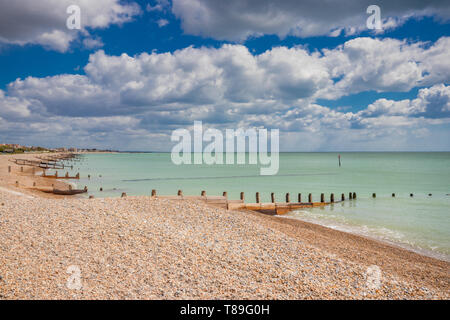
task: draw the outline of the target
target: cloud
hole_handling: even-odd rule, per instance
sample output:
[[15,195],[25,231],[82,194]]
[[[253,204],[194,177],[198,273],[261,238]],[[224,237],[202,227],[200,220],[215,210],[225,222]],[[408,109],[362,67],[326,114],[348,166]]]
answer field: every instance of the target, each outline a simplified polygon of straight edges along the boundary
[[170,3],[169,0],[155,0],[156,3],[153,7],[149,2],[146,7],[146,11],[150,12],[155,11],[163,11],[170,7]]
[[[308,150],[319,150],[337,141],[338,137],[347,143],[349,149],[379,148],[379,141],[388,141],[388,135],[402,136],[401,144],[409,146],[413,143],[412,138],[431,139],[440,133],[447,134],[450,117],[448,73],[439,71],[448,69],[448,62],[441,60],[450,43],[447,38],[441,38],[433,44],[411,43],[390,39],[357,38],[333,49],[311,52],[303,47],[277,47],[253,56],[245,46],[228,44],[218,48],[187,48],[170,53],[144,53],[134,56],[127,55],[111,56],[100,50],[90,55],[88,64],[84,67],[85,75],[64,74],[42,78],[29,77],[11,82],[5,91],[0,91],[0,119],[16,125],[17,130],[28,130],[36,133],[35,137],[46,135],[50,132],[61,135],[81,136],[87,144],[90,134],[98,144],[130,147],[123,141],[133,141],[135,149],[156,148],[167,149],[171,130],[192,125],[194,120],[202,120],[206,126],[218,128],[259,127],[280,128],[286,146],[294,147],[298,137],[308,140],[306,149],[300,144],[297,149]],[[369,90],[393,92],[419,86],[423,86],[415,98],[399,100],[379,99],[367,106],[360,106],[361,111],[351,112],[344,108],[332,109],[317,102],[319,98],[334,98]],[[444,141],[439,145],[450,145]]]
[[427,88],[420,89],[416,99],[411,100],[407,99],[399,101],[383,99],[378,99],[364,110],[357,113],[357,115],[368,118],[371,118],[389,115],[390,116],[399,116],[420,117],[433,119],[446,118],[450,118],[450,87],[443,84],[440,84]]
[[169,24],[169,21],[165,19],[159,19],[157,22],[157,23],[160,28],[165,26]]
[[83,41],[83,46],[88,49],[97,49],[103,47],[104,44],[100,38],[85,38]]
[[[355,1],[351,0],[327,1],[308,0],[304,1],[292,0],[230,0],[226,1],[218,0],[173,0],[172,11],[181,21],[182,27],[185,33],[223,40],[241,41],[251,37],[259,36],[265,34],[273,34],[283,37],[290,35],[305,37],[325,35],[336,36],[339,30],[350,35],[366,29],[366,21],[369,16],[366,12],[368,6],[374,4],[371,0]],[[414,17],[433,16],[440,20],[448,20],[450,16],[450,8],[446,1],[435,0],[431,1],[407,0],[400,1],[378,1],[384,29],[393,28],[401,24],[406,20]]]
[[333,77],[339,79],[334,86],[324,94],[331,98],[342,95],[343,91],[351,93],[373,90],[380,92],[387,91],[408,91],[417,86],[429,86],[441,82],[446,83],[450,81],[450,61],[448,57],[448,51],[450,47],[450,38],[444,37],[432,44],[420,42],[412,43],[395,39],[356,38],[348,41],[332,50],[324,50],[324,60]]
[[[0,43],[23,45],[30,44],[35,44],[42,45],[47,48],[61,52],[67,51],[71,42],[80,37],[89,36],[89,30],[101,28],[106,28],[112,24],[121,24],[130,21],[140,13],[140,7],[135,3],[123,3],[118,0],[98,0],[94,1],[84,0],[44,0],[40,1],[28,0],[17,0],[13,1],[5,0],[0,0]],[[70,5],[78,5],[81,10],[81,30],[69,30],[66,25],[66,21],[69,16],[66,11]],[[92,40],[88,40],[88,45],[92,44]]]

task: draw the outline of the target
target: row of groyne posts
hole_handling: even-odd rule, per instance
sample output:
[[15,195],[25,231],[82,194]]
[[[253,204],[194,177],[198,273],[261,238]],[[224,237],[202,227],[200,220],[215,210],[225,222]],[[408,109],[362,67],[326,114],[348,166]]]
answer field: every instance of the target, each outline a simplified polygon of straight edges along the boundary
[[[45,174],[47,169],[60,169],[69,168],[73,170],[73,162],[80,161],[79,155],[70,153],[71,154],[64,154],[56,156],[39,157],[35,157],[41,160],[17,159],[12,159],[11,161],[20,166],[20,172],[24,174],[24,166],[32,166],[32,176],[36,175],[38,169],[42,169],[42,174],[38,176],[43,178],[56,179],[80,179],[80,174],[78,173],[74,176],[70,176],[68,171],[64,176],[58,175],[58,170],[52,175]],[[59,190],[54,188],[54,183],[51,188],[49,187],[37,187],[35,182],[33,182],[33,188],[44,192],[65,195],[69,195],[83,193],[87,192],[87,187],[79,190],[73,189],[71,185],[68,185],[68,190]],[[9,164],[8,169],[8,173],[12,173],[12,168]],[[71,162],[71,165],[67,165],[63,162]],[[19,181],[16,181],[16,187],[19,187]]]
[[[184,196],[182,190],[178,190],[177,196],[165,195],[157,196],[157,192],[154,188],[151,193],[151,198],[158,198],[176,200],[200,200],[212,205],[217,206],[231,210],[249,210],[256,211],[268,214],[283,214],[296,209],[303,208],[320,207],[336,203],[341,203],[347,200],[356,200],[357,196],[356,192],[349,192],[347,199],[344,193],[342,193],[339,200],[336,199],[334,193],[331,193],[329,197],[329,201],[326,201],[324,192],[320,194],[320,202],[313,202],[313,198],[311,193],[308,194],[308,202],[302,202],[302,193],[298,193],[297,202],[291,202],[290,193],[285,193],[285,202],[276,202],[275,193],[271,193],[271,203],[265,203],[261,202],[260,192],[256,192],[255,197],[256,203],[245,203],[245,196],[244,192],[240,192],[240,200],[232,200],[228,199],[228,194],[225,190],[222,196],[207,196],[206,191],[201,191],[200,196]],[[121,196],[123,198],[127,196],[127,195],[124,191]],[[371,197],[376,198],[376,193],[373,193]],[[397,196],[393,192],[392,197]],[[410,197],[414,196],[411,192]],[[430,196],[433,194],[427,194]],[[92,195],[90,198],[94,198]]]
[[[302,202],[302,194],[298,192],[298,202],[291,202],[290,193],[285,193],[285,202],[276,202],[275,193],[271,193],[271,202],[267,203],[261,202],[260,192],[256,192],[255,197],[256,203],[245,203],[245,193],[241,191],[239,200],[232,200],[228,199],[228,194],[225,190],[221,196],[207,196],[206,191],[201,191],[200,196],[184,196],[182,190],[178,190],[177,196],[169,196],[165,195],[161,196],[157,196],[157,192],[153,188],[151,195],[153,197],[176,200],[201,200],[209,204],[225,208],[231,210],[248,210],[257,211],[268,214],[283,214],[296,209],[301,208],[319,207],[335,203],[342,202],[346,200],[345,194],[341,194],[340,200],[335,199],[335,195],[331,193],[328,201],[325,200],[325,195],[323,192],[320,196],[320,202],[313,202],[312,194],[308,193],[308,202]],[[355,192],[350,192],[347,199],[351,200],[356,199],[357,196]],[[126,193],[122,193],[122,197],[126,197]]]

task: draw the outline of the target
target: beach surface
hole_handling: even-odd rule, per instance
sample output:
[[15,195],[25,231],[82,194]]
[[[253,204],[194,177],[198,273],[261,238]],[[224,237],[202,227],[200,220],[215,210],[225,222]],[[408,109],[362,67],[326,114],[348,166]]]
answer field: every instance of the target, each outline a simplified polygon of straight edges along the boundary
[[[31,169],[20,172],[19,168],[7,160],[14,156],[0,156],[0,299],[449,299],[449,263],[374,240],[297,220],[251,212],[231,211],[209,206],[201,202],[172,200],[140,196],[120,198],[87,199],[49,195],[30,190],[33,183],[49,186],[53,183],[65,183],[30,176]],[[8,174],[7,165],[13,166],[13,171]],[[20,154],[19,158],[34,157]]]

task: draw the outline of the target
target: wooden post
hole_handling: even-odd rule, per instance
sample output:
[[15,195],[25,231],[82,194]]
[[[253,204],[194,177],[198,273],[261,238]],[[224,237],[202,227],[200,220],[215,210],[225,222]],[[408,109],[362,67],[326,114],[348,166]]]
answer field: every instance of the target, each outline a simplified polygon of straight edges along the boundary
[[123,198],[127,196],[127,195],[124,191],[121,196]]
[[272,191],[271,196],[271,202],[274,203],[275,203],[275,195]]
[[345,195],[343,192],[341,196],[341,201],[345,201]]
[[320,200],[321,203],[324,203],[324,193],[321,193]]
[[301,203],[302,199],[302,194],[300,193],[298,193],[298,203]]
[[376,193],[373,193],[372,196],[374,198],[376,198]]
[[334,200],[334,195],[335,194],[331,193],[330,198],[330,202],[332,203],[336,202]]
[[183,194],[182,195],[182,190],[178,190],[178,196],[182,196]]
[[244,192],[241,192],[240,195],[240,200],[244,201],[245,199]]
[[395,197],[395,193],[392,193],[392,197]]
[[256,203],[260,203],[260,197],[259,192],[256,192]]
[[312,203],[312,195],[313,194],[309,193],[308,198],[308,202],[311,203]]
[[156,190],[154,189],[152,189],[151,196],[154,197],[156,196]]
[[206,191],[204,190],[202,191],[201,192],[201,196],[204,197],[206,196]]
[[11,173],[11,166],[8,166],[8,173]]
[[349,195],[349,199],[352,200],[353,196],[352,198],[352,193],[350,191]]
[[286,193],[286,203],[289,203],[290,201],[290,197],[289,193]]
[[357,197],[355,192],[353,192],[353,199],[356,199]]

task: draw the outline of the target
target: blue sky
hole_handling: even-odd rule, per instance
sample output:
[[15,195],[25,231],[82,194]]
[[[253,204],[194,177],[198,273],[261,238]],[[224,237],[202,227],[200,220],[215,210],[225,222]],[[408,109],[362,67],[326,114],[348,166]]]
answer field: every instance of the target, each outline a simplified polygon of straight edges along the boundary
[[[130,1],[102,0],[95,7],[88,1],[40,1],[19,0],[15,2],[0,0],[0,22],[0,68],[0,143],[8,142],[49,146],[68,146],[167,151],[170,147],[170,134],[175,129],[192,126],[194,120],[202,120],[206,126],[219,129],[263,127],[280,129],[280,150],[285,151],[343,151],[364,150],[411,151],[450,150],[449,128],[450,116],[450,40],[449,5],[441,1],[417,1],[379,2],[383,27],[381,33],[368,30],[365,24],[368,15],[365,11],[370,2],[341,1],[333,5],[309,0],[300,5],[298,1],[222,1],[188,0]],[[81,8],[82,31],[68,30],[65,25],[68,15],[64,9],[73,2]]]

